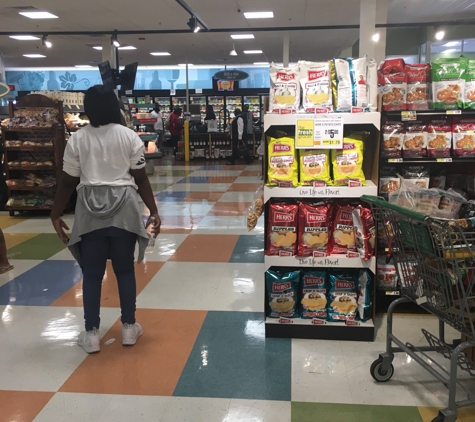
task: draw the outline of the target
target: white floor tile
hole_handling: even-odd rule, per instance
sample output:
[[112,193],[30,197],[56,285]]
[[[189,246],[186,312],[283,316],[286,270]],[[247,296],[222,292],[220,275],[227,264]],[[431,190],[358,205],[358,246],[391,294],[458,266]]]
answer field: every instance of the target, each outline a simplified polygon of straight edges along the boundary
[[230,399],[204,398],[180,397],[172,397],[170,402],[164,415],[161,422],[225,422],[230,403]]
[[[56,233],[49,217],[32,217],[27,220],[20,223],[14,225],[3,230],[4,233]],[[74,215],[66,215],[62,217],[66,224],[67,224],[71,229],[74,221]]]
[[145,254],[145,261],[167,261],[176,251],[176,250],[186,238],[188,236],[185,234],[174,234],[162,233],[157,237],[154,248],[149,251],[147,250]]
[[291,419],[291,402],[258,400],[253,400],[231,399],[227,418],[226,418],[225,422],[289,422]]
[[198,223],[197,228],[193,230],[192,234],[223,234],[246,235],[263,235],[264,231],[264,221],[263,216],[259,219],[256,226],[252,231],[248,231],[244,216],[206,216]]
[[204,216],[214,207],[214,202],[181,202],[173,203],[167,202],[163,202],[158,204],[158,209],[160,216]]
[[170,187],[165,191],[184,192],[226,192],[232,184],[228,183],[176,183],[171,187]]
[[253,202],[254,200],[254,192],[225,192],[218,201],[219,202]]
[[5,284],[29,270],[42,262],[41,260],[9,260],[10,264],[14,266],[14,269],[6,273],[0,275],[0,287]]
[[239,176],[242,172],[242,170],[196,170],[189,176],[196,177],[235,177]]
[[233,182],[236,183],[244,183],[248,184],[257,183],[262,183],[262,181],[260,177],[258,176],[240,176]]

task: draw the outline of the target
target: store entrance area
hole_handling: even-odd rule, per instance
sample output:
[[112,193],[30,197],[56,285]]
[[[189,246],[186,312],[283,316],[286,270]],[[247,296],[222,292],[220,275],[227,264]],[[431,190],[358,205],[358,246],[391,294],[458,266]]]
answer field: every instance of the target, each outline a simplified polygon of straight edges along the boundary
[[[386,320],[384,315],[377,316],[375,342],[361,342],[265,338],[264,309],[264,223],[261,217],[255,229],[248,233],[245,216],[261,183],[261,164],[227,166],[224,161],[179,163],[166,156],[156,163],[154,174],[149,176],[162,220],[162,231],[152,252],[146,254],[146,262],[136,266],[137,282],[137,321],[143,325],[144,334],[133,348],[122,347],[119,302],[115,277],[109,264],[103,281],[101,311],[101,353],[86,355],[76,342],[83,325],[81,271],[69,252],[59,240],[47,216],[0,213],[0,224],[5,234],[9,259],[15,269],[0,276],[0,422],[19,421],[73,421],[104,422],[114,421],[209,422],[340,422],[431,422],[447,402],[447,389],[405,354],[398,354],[394,360],[395,374],[388,383],[377,384],[370,375],[370,365],[385,350]],[[405,314],[395,318],[395,334],[416,345],[425,343],[421,328],[436,333],[439,320],[430,316]],[[459,422],[475,421],[475,408],[459,410]],[[460,373],[461,382],[475,392],[475,384],[468,374]],[[448,329],[447,340],[460,338],[460,333]],[[64,219],[71,228],[74,216],[68,213]]]

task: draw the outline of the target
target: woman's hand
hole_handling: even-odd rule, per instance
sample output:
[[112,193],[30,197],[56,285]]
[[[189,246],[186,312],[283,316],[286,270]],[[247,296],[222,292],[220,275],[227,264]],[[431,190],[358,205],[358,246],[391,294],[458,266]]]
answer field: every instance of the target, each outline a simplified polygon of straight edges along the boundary
[[152,214],[151,213],[146,224],[146,228],[148,228],[152,222],[153,220],[151,219],[155,218],[154,219],[152,230],[153,237],[156,238],[160,232],[161,220],[157,212]]
[[66,244],[68,243],[69,239],[67,235],[64,230],[69,230],[69,228],[63,220],[59,217],[55,218],[51,219],[56,232],[63,243]]

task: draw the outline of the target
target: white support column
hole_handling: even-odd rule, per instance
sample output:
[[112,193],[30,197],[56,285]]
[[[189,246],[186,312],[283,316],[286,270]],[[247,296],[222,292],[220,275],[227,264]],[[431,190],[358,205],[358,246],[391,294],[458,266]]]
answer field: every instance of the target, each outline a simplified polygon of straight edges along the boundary
[[373,58],[375,55],[375,43],[372,39],[375,32],[376,16],[376,0],[360,0],[360,22],[359,45],[359,56],[362,57],[366,55],[370,58]]
[[289,31],[285,31],[284,33],[283,44],[283,64],[284,68],[289,66],[289,61],[290,53],[289,55],[290,47],[290,35]]
[[[373,56],[378,64],[385,59],[386,55],[387,33],[387,28],[376,28],[375,33],[379,33],[379,41],[375,42],[375,52]],[[387,24],[388,8],[389,4],[394,0],[378,0],[376,8],[376,23],[381,24]]]

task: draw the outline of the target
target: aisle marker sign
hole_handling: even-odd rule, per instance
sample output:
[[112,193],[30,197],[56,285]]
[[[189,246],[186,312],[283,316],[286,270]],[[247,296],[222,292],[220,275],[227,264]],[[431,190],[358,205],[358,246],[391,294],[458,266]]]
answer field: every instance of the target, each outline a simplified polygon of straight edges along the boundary
[[333,114],[320,114],[322,115],[317,115],[312,119],[298,119],[296,122],[296,148],[315,149],[323,148],[332,149],[342,149],[343,145],[343,119],[341,115]]

